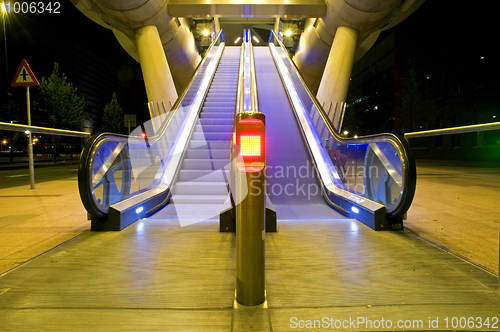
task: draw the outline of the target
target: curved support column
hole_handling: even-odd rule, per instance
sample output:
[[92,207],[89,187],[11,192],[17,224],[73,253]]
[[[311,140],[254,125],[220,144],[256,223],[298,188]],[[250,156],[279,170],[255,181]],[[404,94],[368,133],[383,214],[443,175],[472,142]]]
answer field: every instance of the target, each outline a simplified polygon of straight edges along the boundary
[[148,98],[148,101],[156,103],[163,100],[168,106],[169,102],[174,103],[178,96],[175,87],[159,34],[156,26],[146,26],[137,29],[135,34],[137,45],[138,53]]
[[345,103],[353,66],[355,53],[359,36],[359,32],[352,28],[342,26],[337,29],[322,78],[318,89],[317,98],[322,104],[324,103],[327,112],[330,108],[329,116],[332,123],[337,130],[340,130],[341,122],[343,117],[341,103]]

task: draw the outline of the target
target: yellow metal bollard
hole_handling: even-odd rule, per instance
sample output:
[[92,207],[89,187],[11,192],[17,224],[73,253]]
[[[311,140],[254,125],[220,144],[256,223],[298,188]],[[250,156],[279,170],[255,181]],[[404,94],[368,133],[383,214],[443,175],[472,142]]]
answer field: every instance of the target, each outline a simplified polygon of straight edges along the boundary
[[[258,305],[265,301],[265,194],[264,190],[265,179],[264,175],[265,165],[265,118],[263,113],[238,113],[236,117],[236,143],[239,148],[239,156],[241,157],[237,163],[237,182],[236,201],[240,203],[236,204],[236,231],[237,251],[236,274],[236,299],[238,303],[249,306]],[[244,187],[248,187],[248,193],[242,191]],[[246,181],[247,186],[239,185]],[[246,193],[246,198],[242,196]]]

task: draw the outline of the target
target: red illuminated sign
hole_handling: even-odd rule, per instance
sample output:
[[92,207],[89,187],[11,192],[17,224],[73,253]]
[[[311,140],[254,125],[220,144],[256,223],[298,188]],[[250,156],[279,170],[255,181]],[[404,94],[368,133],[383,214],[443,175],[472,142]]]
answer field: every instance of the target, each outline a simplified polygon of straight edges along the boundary
[[238,167],[241,171],[250,172],[256,172],[262,170],[265,164],[265,126],[263,121],[257,118],[246,118],[238,121],[236,125],[236,143],[239,147],[240,155],[242,161],[238,163]]

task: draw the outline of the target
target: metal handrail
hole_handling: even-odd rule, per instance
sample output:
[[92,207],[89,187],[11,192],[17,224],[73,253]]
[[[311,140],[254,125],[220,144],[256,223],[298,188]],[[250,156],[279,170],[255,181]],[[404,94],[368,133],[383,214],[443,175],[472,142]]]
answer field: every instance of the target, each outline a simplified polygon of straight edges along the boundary
[[169,116],[160,127],[155,135],[151,136],[149,139],[149,144],[153,144],[161,138],[168,127],[174,116],[174,112],[178,110],[186,94],[197,75],[202,66],[207,59],[207,56],[212,48],[222,35],[222,30],[220,30],[216,36],[207,50],[204,57],[197,67],[190,81],[182,93],[177,99],[173,106],[169,112]]
[[243,104],[244,82],[244,69],[245,49],[244,45],[245,41],[245,30],[244,30],[242,38],[242,43],[240,49],[240,56],[239,65],[238,80],[237,89],[236,110],[235,114],[241,113],[240,112],[244,109]]
[[251,100],[251,111],[254,112],[259,112],[259,101],[258,96],[257,83],[255,65],[255,61],[252,40],[251,42],[251,38],[249,41],[250,59],[250,78]]
[[480,124],[455,127],[445,128],[439,129],[422,131],[418,132],[405,133],[404,135],[407,139],[423,137],[436,136],[454,134],[466,133],[483,131],[496,130],[500,129],[500,122],[494,122],[490,123]]
[[0,129],[3,129],[13,131],[20,131],[24,132],[28,131],[32,133],[46,134],[66,136],[79,137],[88,137],[92,135],[87,132],[83,132],[67,130],[51,128],[34,126],[19,124],[0,122]]

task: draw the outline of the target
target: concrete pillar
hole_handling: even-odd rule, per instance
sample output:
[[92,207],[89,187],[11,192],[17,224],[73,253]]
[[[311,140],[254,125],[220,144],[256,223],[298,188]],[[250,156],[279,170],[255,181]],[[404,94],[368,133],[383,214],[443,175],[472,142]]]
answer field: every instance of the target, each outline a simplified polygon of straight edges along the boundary
[[354,56],[357,45],[359,34],[357,30],[347,27],[340,26],[337,29],[320,85],[318,89],[317,98],[321,104],[330,105],[337,105],[336,109],[331,112],[330,119],[337,130],[340,130],[342,115],[341,103],[346,101],[346,98],[352,71]]
[[[174,103],[178,97],[162,44],[158,31],[156,26],[147,26],[136,29],[135,35],[139,57],[147,94],[149,102],[153,102],[155,106],[160,102],[164,101],[168,106],[170,102]],[[157,112],[164,113],[164,110],[160,108]]]

